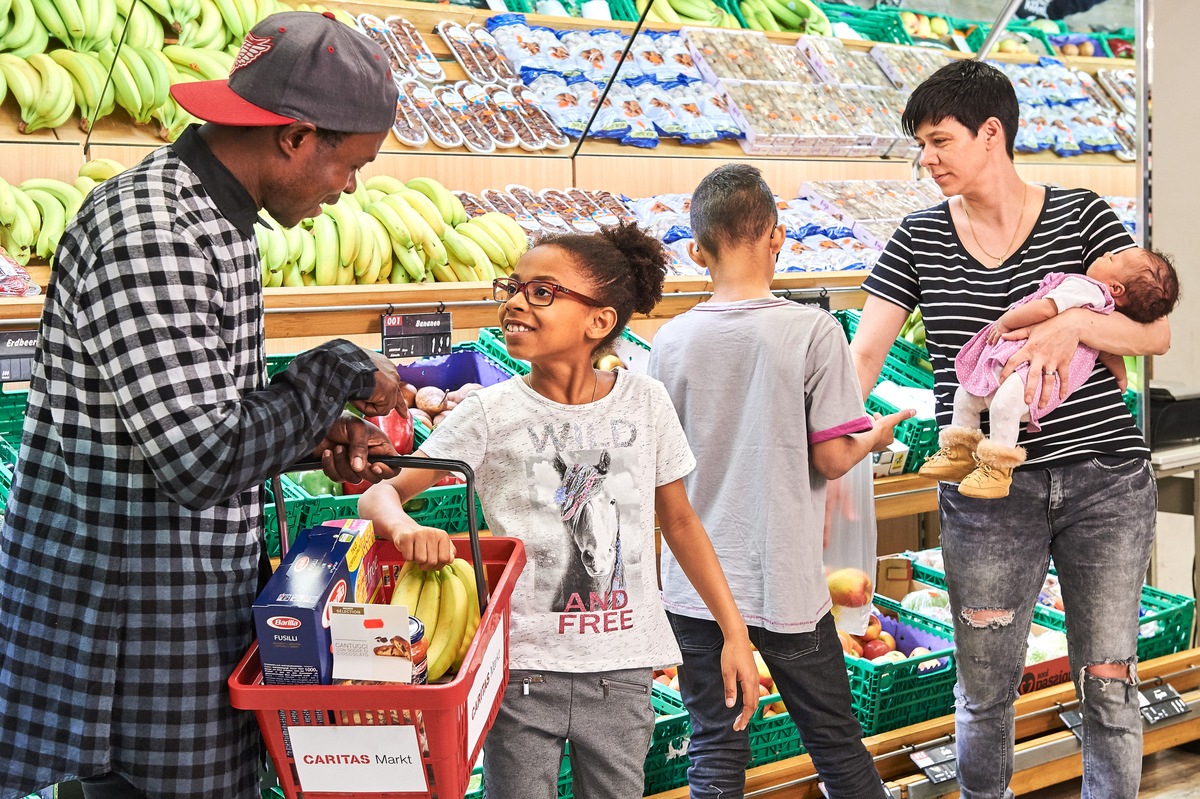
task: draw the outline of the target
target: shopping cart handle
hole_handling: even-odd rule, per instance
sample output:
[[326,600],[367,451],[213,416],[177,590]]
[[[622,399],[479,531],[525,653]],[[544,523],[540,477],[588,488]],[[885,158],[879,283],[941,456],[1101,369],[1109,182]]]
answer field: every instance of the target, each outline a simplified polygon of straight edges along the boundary
[[[477,592],[481,613],[488,607],[489,593],[482,566],[483,562],[479,539],[478,520],[476,516],[475,493],[475,475],[471,465],[459,460],[397,455],[371,459],[369,463],[376,463],[399,469],[409,468],[457,472],[462,474],[465,480],[467,520]],[[271,481],[272,490],[277,506],[277,517],[280,535],[281,556],[286,557],[288,548],[289,536],[284,505],[284,496],[280,478],[277,474]],[[323,470],[322,462],[318,460],[302,460],[286,471]]]

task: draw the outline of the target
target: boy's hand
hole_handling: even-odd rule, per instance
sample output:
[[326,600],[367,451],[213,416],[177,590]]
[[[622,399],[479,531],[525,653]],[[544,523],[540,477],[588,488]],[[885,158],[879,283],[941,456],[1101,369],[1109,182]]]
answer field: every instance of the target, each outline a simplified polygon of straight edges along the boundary
[[870,451],[877,452],[885,450],[894,440],[894,428],[900,423],[915,416],[915,409],[905,409],[883,417],[879,412],[874,413],[873,426],[873,431],[876,437],[876,442]]
[[725,638],[721,658],[721,668],[725,691],[726,707],[734,708],[739,686],[741,690],[743,703],[742,711],[732,728],[739,731],[745,729],[758,706],[760,679],[748,637],[744,631],[738,639]]

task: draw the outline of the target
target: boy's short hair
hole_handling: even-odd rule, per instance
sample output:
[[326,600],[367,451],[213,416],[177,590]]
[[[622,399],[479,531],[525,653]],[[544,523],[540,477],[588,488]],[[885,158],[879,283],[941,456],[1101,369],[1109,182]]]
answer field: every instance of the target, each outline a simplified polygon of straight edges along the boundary
[[1162,253],[1148,249],[1138,249],[1141,267],[1132,278],[1125,282],[1125,302],[1120,309],[1126,316],[1140,323],[1149,323],[1168,315],[1178,305],[1180,290],[1178,275],[1170,257]]
[[1014,142],[1019,123],[1019,108],[1015,91],[1009,78],[1001,71],[985,63],[969,59],[954,61],[939,69],[915,89],[908,101],[901,120],[906,135],[915,136],[917,128],[926,123],[936,125],[947,118],[953,118],[976,135],[988,118],[995,117],[1000,121],[1005,133],[1006,150],[1010,160],[1014,158]]
[[690,221],[694,242],[706,252],[718,257],[722,245],[734,246],[755,241],[769,234],[778,221],[778,210],[773,193],[757,168],[747,164],[731,163],[719,167],[704,178],[693,192],[690,208]]

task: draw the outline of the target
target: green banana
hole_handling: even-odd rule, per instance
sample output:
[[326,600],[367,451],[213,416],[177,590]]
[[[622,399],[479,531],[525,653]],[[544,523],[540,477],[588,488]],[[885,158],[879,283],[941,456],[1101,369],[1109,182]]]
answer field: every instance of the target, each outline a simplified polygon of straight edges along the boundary
[[419,177],[408,180],[405,185],[409,189],[414,190],[428,198],[434,205],[438,211],[444,223],[454,225],[457,213],[454,203],[455,197],[439,182],[429,177]]
[[338,229],[332,217],[327,214],[320,214],[312,220],[312,232],[315,247],[313,272],[318,286],[332,286],[337,284],[338,271],[340,266],[339,253]]
[[141,90],[133,74],[128,67],[128,59],[124,57],[119,57],[114,47],[108,47],[100,52],[99,57],[102,64],[110,73],[116,101],[136,122],[143,113],[144,103],[141,94]]
[[[506,247],[502,246],[483,226],[474,224],[469,220],[455,226],[455,230],[473,241],[482,249],[491,262],[504,266],[513,266],[509,262]],[[505,244],[510,243],[505,233]]]
[[395,250],[411,248],[414,244],[411,235],[400,216],[392,205],[380,201],[367,206],[366,212],[377,219],[384,227],[389,236],[391,249]]
[[34,124],[27,126],[25,132],[43,128],[55,128],[68,121],[75,106],[73,84],[70,73],[44,53],[33,53],[26,60],[39,73],[41,85]]
[[37,190],[45,192],[53,196],[64,208],[67,221],[73,219],[83,202],[84,196],[74,185],[54,179],[46,178],[31,178],[21,183],[19,187],[22,191]]
[[391,196],[400,198],[421,215],[433,232],[436,237],[441,238],[445,225],[445,221],[435,204],[423,194],[414,190],[404,190]]
[[0,225],[7,226],[11,226],[18,211],[15,199],[13,195],[13,187],[0,176]]
[[66,217],[64,207],[54,196],[47,192],[39,189],[22,190],[36,206],[41,218],[40,230],[36,240],[35,253],[39,258],[50,261],[66,227]]
[[109,179],[125,171],[126,167],[113,159],[107,158],[93,158],[82,165],[78,172],[78,176],[89,178],[99,183]]
[[334,220],[337,226],[339,246],[338,253],[339,265],[354,265],[360,245],[360,226],[354,209],[340,197],[339,202],[322,206],[323,212]]
[[393,194],[408,188],[404,182],[394,177],[387,175],[380,174],[374,175],[366,179],[365,185],[368,190],[375,190],[383,192],[385,194]]

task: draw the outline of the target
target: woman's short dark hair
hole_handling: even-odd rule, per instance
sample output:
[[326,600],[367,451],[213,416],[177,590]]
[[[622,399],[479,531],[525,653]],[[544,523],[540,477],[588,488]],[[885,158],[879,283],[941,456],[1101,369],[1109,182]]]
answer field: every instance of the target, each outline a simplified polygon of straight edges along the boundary
[[1011,160],[1014,156],[1014,143],[1019,121],[1019,108],[1015,91],[1008,77],[1001,71],[985,63],[968,59],[954,61],[939,69],[916,88],[908,101],[901,120],[904,131],[910,136],[915,136],[918,128],[925,123],[936,125],[949,117],[954,119],[976,135],[984,123],[991,117],[997,118],[1004,130],[1007,154]]

